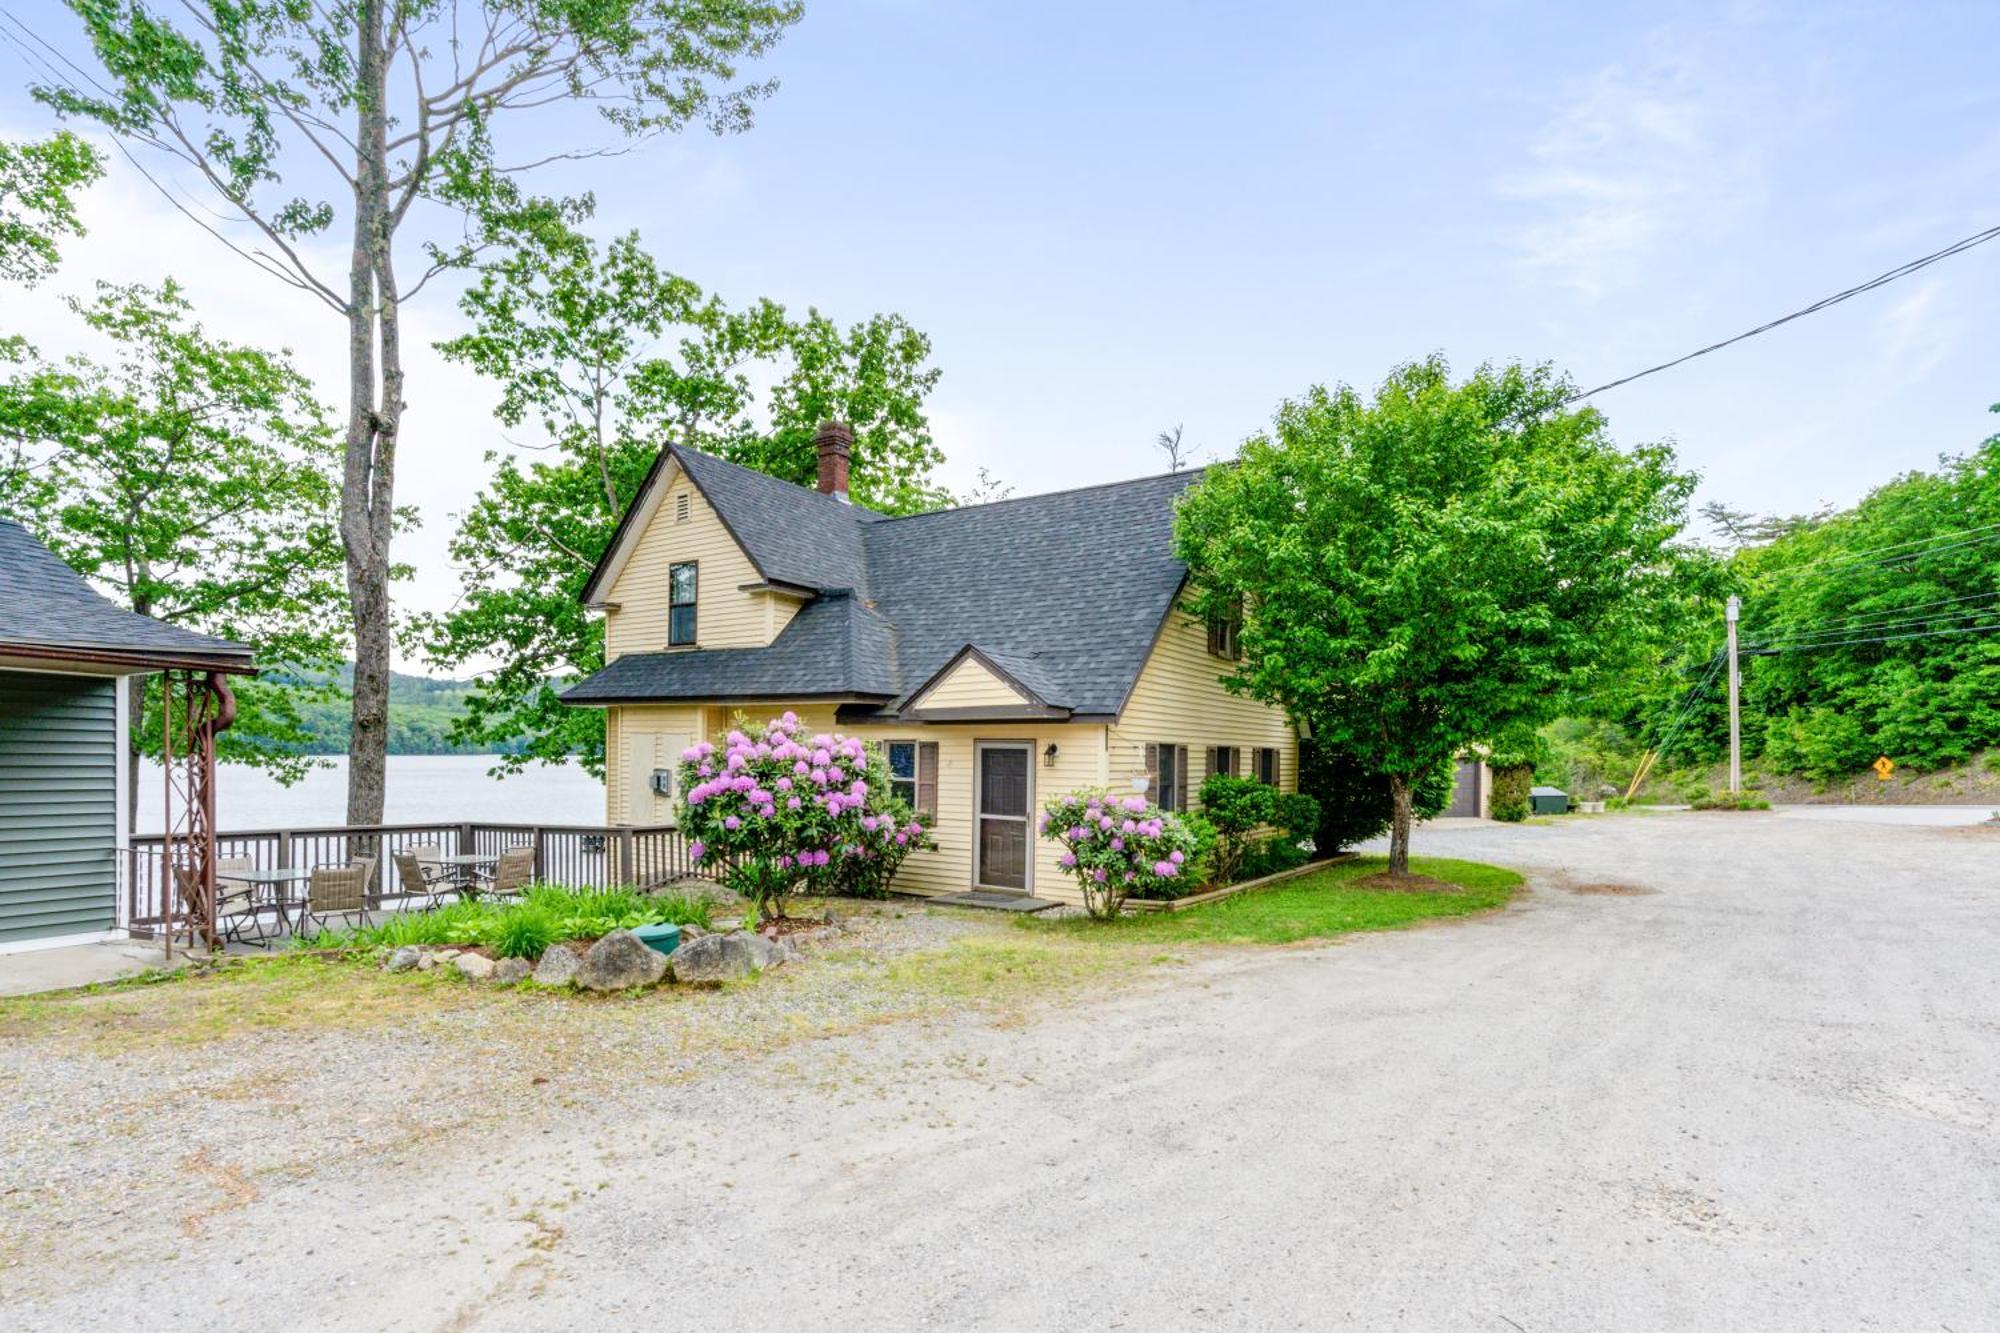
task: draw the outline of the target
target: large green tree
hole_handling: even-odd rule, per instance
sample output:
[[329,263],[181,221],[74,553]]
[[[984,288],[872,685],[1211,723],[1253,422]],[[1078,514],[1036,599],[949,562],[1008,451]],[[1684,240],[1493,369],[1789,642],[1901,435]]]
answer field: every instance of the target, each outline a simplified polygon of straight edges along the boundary
[[[218,754],[294,779],[307,764],[296,692],[284,679],[288,669],[331,670],[343,657],[341,561],[337,535],[337,442],[309,383],[284,356],[215,339],[202,330],[179,291],[170,281],[161,288],[101,285],[94,300],[69,303],[109,352],[48,361],[17,340],[11,372],[0,384],[0,510],[18,518],[77,569],[140,614],[251,644],[277,678],[240,685],[238,722],[218,738]],[[158,753],[157,678],[134,677],[128,683],[134,754]],[[133,765],[127,803],[136,801],[138,765]]]
[[488,667],[454,739],[505,749],[507,765],[580,757],[595,771],[603,763],[603,714],[560,705],[561,682],[603,665],[603,625],[580,606],[578,594],[664,442],[684,443],[810,485],[817,465],[810,438],[819,422],[837,416],[855,428],[851,487],[858,502],[898,514],[935,506],[946,498],[930,474],[942,457],[930,434],[924,405],[940,373],[928,364],[929,340],[893,314],[842,327],[815,310],[800,318],[768,300],[737,310],[659,265],[632,234],[603,247],[567,228],[537,227],[487,265],[462,300],[472,330],[440,345],[446,357],[471,365],[500,385],[499,416],[526,452],[497,453],[493,478],[464,516],[451,548],[466,584],[456,607],[422,624],[427,653],[440,668]]
[[75,206],[75,194],[102,175],[101,159],[95,149],[73,133],[64,130],[43,141],[14,142],[0,141],[0,281],[31,285],[51,273],[59,261],[61,238],[83,233]]
[[1407,873],[1414,787],[1455,753],[1554,714],[1562,701],[1656,643],[1659,608],[1682,600],[1707,562],[1678,541],[1694,481],[1664,445],[1620,451],[1594,409],[1568,407],[1569,385],[1545,368],[1485,367],[1459,384],[1437,358],[1401,367],[1369,399],[1347,386],[1317,389],[1280,407],[1273,431],[1249,440],[1233,465],[1211,469],[1180,503],[1176,547],[1190,568],[1190,608],[1204,616],[1243,615],[1242,659],[1225,684],[1309,722],[1317,742],[1388,778],[1393,802],[1391,872]]
[[[550,108],[593,109],[616,136],[645,137],[703,122],[719,132],[744,128],[768,84],[737,84],[738,66],[766,51],[802,13],[797,0],[297,0],[66,0],[81,21],[100,68],[76,81],[36,90],[60,114],[85,118],[160,152],[203,181],[257,236],[245,244],[170,193],[168,197],[245,259],[318,301],[344,323],[349,369],[340,520],[355,657],[347,814],[351,823],[379,823],[383,806],[391,636],[390,588],[395,466],[407,390],[401,351],[402,306],[439,270],[464,260],[482,234],[409,225],[424,204],[487,218],[531,208],[519,185],[523,173],[551,161],[603,152],[594,135],[546,115]],[[510,158],[499,135],[532,111],[544,111],[542,135]],[[345,271],[321,271],[319,242],[345,241]]]

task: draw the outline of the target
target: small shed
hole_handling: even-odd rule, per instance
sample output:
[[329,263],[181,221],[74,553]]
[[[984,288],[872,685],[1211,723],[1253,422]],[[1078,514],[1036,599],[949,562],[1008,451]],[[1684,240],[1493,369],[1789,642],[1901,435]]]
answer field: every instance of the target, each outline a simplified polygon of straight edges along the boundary
[[[157,672],[168,672],[168,830],[187,884],[212,886],[213,738],[234,711],[225,678],[254,671],[250,648],[134,614],[104,597],[17,522],[0,518],[0,953],[101,940],[135,924],[121,916],[120,886],[128,836],[123,790],[128,760],[128,704],[120,681]],[[163,927],[196,919],[184,909],[161,912]]]
[[1567,793],[1560,789],[1549,786],[1533,786],[1530,792],[1531,809],[1534,814],[1560,814],[1567,813],[1569,809],[1569,798]]

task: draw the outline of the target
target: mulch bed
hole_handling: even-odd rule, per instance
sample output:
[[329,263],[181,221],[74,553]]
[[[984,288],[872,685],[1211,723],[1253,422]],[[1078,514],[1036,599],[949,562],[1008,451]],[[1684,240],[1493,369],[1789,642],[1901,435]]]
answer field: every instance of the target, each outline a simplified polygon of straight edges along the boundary
[[1371,891],[1458,895],[1466,890],[1461,886],[1432,877],[1418,874],[1398,875],[1383,871],[1361,877],[1353,881],[1354,885]]

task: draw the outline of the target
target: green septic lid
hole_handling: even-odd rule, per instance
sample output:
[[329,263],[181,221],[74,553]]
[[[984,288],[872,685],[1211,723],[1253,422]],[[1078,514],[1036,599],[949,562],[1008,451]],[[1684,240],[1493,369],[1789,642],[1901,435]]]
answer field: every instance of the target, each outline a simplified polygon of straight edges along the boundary
[[633,930],[633,934],[649,947],[664,954],[670,954],[677,946],[681,932],[680,925],[669,923],[658,923],[639,927]]

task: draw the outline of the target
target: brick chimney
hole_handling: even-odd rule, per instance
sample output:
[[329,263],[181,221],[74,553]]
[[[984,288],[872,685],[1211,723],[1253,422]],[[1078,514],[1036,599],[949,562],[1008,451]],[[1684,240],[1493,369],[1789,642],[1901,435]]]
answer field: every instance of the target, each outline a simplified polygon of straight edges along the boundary
[[817,456],[817,488],[820,493],[834,496],[843,501],[849,500],[849,477],[853,436],[851,428],[843,422],[830,420],[820,425],[814,439]]

